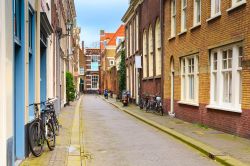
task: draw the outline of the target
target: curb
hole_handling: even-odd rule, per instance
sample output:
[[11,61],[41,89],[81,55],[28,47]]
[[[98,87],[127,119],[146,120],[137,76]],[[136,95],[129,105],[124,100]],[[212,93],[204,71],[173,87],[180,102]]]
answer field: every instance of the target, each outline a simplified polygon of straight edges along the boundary
[[80,116],[80,105],[82,100],[82,96],[77,102],[76,106],[75,107],[75,113],[72,126],[70,137],[70,142],[67,159],[67,166],[80,166],[82,165],[81,156],[81,142],[80,144],[81,136],[81,128],[80,123],[81,125]]
[[221,164],[228,166],[247,166],[246,164],[230,156],[225,155],[221,152],[220,151],[205,144],[192,138],[182,134],[172,129],[168,128],[153,121],[143,117],[133,112],[123,108],[118,105],[107,100],[101,97],[99,98],[101,98],[110,104],[111,104],[117,108],[125,112],[142,121],[147,124],[152,126],[168,134],[177,139],[190,146],[204,154],[210,158],[210,159],[215,160]]

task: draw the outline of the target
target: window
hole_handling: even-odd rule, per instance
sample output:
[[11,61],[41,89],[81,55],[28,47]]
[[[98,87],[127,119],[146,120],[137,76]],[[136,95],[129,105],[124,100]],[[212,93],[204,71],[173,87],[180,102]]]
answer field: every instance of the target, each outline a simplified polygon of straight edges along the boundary
[[156,66],[155,64],[156,68],[156,73],[157,77],[159,75],[161,75],[161,62],[162,64],[161,59],[161,28],[160,21],[161,20],[157,19],[155,29],[155,56]]
[[177,1],[173,0],[171,2],[171,37],[174,37],[176,34],[176,2]]
[[237,45],[233,45],[226,47],[215,49],[211,51],[211,94],[210,105],[217,106],[224,108],[229,108],[240,112],[241,106],[242,77],[241,73],[242,67],[243,47],[239,44],[235,44]]
[[84,68],[82,67],[80,67],[79,73],[80,75],[84,75]]
[[221,5],[221,0],[211,0],[211,17],[214,17],[220,14],[221,13],[220,9]]
[[187,8],[187,0],[182,0],[182,4],[181,17],[181,32],[182,32],[186,30],[186,20],[187,10],[186,12]]
[[198,104],[198,91],[199,87],[198,78],[198,57],[197,55],[194,55],[190,56],[181,58],[181,90],[182,94],[181,95],[181,100],[184,102]]
[[132,30],[132,24],[131,22],[129,31],[130,33],[130,45],[129,43],[130,51],[129,55],[130,57],[133,53],[133,43],[132,32],[133,28]]
[[128,57],[129,53],[129,32],[127,27],[126,29],[126,57]]
[[201,23],[201,0],[194,0],[194,26],[195,26]]
[[137,14],[136,17],[136,52],[139,48],[139,14]]
[[147,72],[147,34],[146,29],[143,34],[143,76],[144,78],[147,77],[148,73]]
[[98,87],[99,77],[95,75],[93,75],[91,81],[91,88],[94,89],[98,89]]
[[32,50],[33,36],[33,13],[32,9],[29,9],[29,47],[30,53]]
[[97,55],[92,55],[91,58],[91,70],[94,71],[98,71],[99,69],[99,61],[98,63],[99,59],[99,56]]
[[21,8],[20,1],[18,0],[14,0],[14,33],[15,37],[17,40],[21,40]]
[[149,69],[149,73],[148,73],[150,78],[151,77],[153,76],[153,65],[154,67],[153,60],[153,36],[152,27],[150,24],[149,33],[149,43],[148,41],[149,47],[149,63],[148,65]]
[[99,60],[99,56],[95,55],[92,55],[91,58],[91,62],[98,62]]
[[113,66],[114,64],[114,60],[110,60],[109,63],[110,61],[110,66]]

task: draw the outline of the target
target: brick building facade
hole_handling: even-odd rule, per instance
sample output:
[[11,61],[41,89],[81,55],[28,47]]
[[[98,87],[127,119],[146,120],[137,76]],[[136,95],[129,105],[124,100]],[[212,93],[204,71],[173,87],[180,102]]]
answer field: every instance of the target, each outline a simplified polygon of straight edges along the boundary
[[250,83],[249,79],[250,73],[250,34],[249,30],[250,22],[250,11],[249,4],[244,0],[236,1],[232,0],[214,1],[203,1],[199,0],[195,1],[187,0],[164,0],[164,58],[163,62],[164,80],[164,108],[172,115],[176,117],[190,122],[203,124],[213,128],[245,137],[250,138],[250,97],[249,89]]
[[99,91],[99,75],[100,57],[100,49],[92,48],[89,48],[85,49],[85,64],[86,68],[85,71],[85,75],[84,86],[85,92],[90,93],[97,92],[98,89]]
[[141,44],[140,42],[141,49],[139,49],[142,55],[142,61],[143,67],[141,75],[142,77],[141,86],[141,90],[142,94],[157,95],[155,94],[161,95],[161,61],[162,57],[161,36],[160,11],[160,0],[145,0],[140,6],[140,21],[139,25],[140,33],[139,40],[140,38]]
[[104,89],[108,89],[110,91],[116,92],[117,73],[116,68],[115,59],[116,53],[116,49],[119,44],[124,40],[124,33],[125,28],[124,25],[121,25],[117,30],[115,33],[108,33],[103,30],[101,30],[100,37],[100,43],[101,57],[100,78],[100,90],[103,91]]
[[142,1],[134,0],[130,1],[130,5],[128,9],[122,19],[126,26],[126,55],[127,77],[127,89],[131,92],[131,96],[137,104],[139,101],[139,96],[144,94],[151,95],[156,95],[154,94],[162,95],[162,78],[161,80],[162,64],[161,60],[162,58],[162,50],[161,33],[160,4],[160,0],[146,0]]

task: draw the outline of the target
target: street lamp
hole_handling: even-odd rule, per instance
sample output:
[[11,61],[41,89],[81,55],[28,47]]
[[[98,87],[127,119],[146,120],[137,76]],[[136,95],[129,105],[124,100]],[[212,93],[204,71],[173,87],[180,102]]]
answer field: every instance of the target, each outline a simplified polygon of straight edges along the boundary
[[70,36],[70,32],[73,26],[73,23],[68,20],[67,21],[66,25],[66,29],[68,36]]

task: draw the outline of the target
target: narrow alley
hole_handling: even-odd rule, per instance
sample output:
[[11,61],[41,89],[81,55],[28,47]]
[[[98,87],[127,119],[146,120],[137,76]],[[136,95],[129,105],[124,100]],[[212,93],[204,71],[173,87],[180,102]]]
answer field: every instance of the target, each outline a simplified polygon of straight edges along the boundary
[[198,153],[194,150],[179,142],[162,132],[128,115],[102,100],[100,97],[93,95],[84,95],[81,107],[82,112],[83,110],[84,128],[84,141],[85,153],[89,155],[88,159],[86,161],[86,165],[91,166],[150,166],[154,165],[161,166],[205,166],[216,165],[216,163]]

